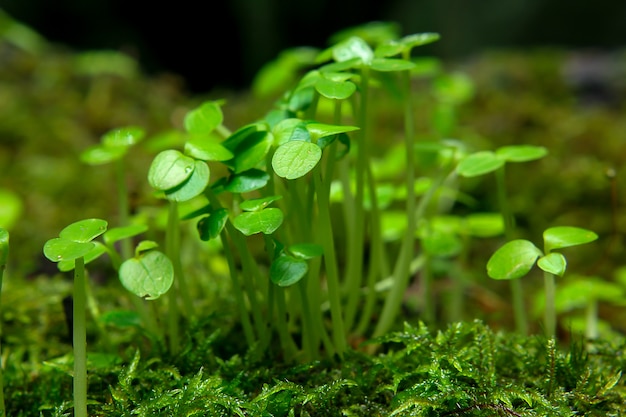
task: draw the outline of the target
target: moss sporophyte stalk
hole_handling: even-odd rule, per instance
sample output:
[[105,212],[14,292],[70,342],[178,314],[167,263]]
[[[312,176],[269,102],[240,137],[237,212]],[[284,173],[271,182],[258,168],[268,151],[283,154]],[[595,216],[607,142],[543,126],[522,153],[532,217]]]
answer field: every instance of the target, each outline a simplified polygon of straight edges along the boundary
[[[563,276],[567,265],[562,249],[596,241],[596,233],[576,226],[546,228],[541,249],[519,235],[506,183],[505,165],[522,162],[539,164],[549,151],[544,146],[510,145],[475,152],[470,144],[454,137],[459,131],[457,112],[475,93],[470,79],[414,54],[415,49],[440,39],[434,32],[401,37],[395,25],[374,24],[340,32],[327,50],[296,49],[288,51],[262,69],[252,89],[275,100],[266,113],[233,129],[225,121],[226,100],[199,100],[185,112],[171,141],[159,142],[139,126],[129,125],[105,132],[99,144],[82,152],[81,161],[93,166],[114,163],[118,206],[108,221],[92,217],[72,223],[44,245],[44,253],[62,272],[73,271],[73,375],[74,416],[87,416],[88,406],[107,408],[123,415],[173,412],[188,416],[201,410],[238,415],[306,415],[332,404],[344,404],[343,415],[358,415],[359,406],[372,415],[491,414],[514,415],[585,410],[589,401],[603,401],[621,378],[612,368],[610,378],[591,379],[583,370],[584,354],[574,346],[567,356],[556,349],[557,299],[554,276]],[[510,281],[515,333],[508,339],[478,321],[468,321],[467,298],[483,277]],[[91,404],[87,372],[99,372],[88,365],[87,326],[91,325],[108,353],[118,351],[106,335],[110,324],[138,334],[122,353],[131,359],[112,381],[104,377],[94,383],[110,386],[110,397]],[[544,272],[544,337],[524,338],[531,332],[520,279],[536,265]],[[86,271],[101,266],[106,257],[126,293],[116,312],[101,312]],[[128,160],[148,150],[150,159],[142,182],[148,190],[133,207],[130,203]],[[482,211],[464,185],[494,172],[496,211]],[[481,264],[479,276],[469,266],[479,239],[504,244]],[[332,376],[332,383],[321,382],[308,371],[329,363],[346,365]],[[267,360],[296,366],[283,374],[253,368]],[[0,274],[6,261],[8,234],[0,228]],[[404,309],[416,309],[420,324],[411,325]],[[603,294],[588,300],[591,329],[597,301]],[[527,383],[512,387],[511,374],[528,376]],[[390,123],[382,111],[389,102],[397,112]],[[235,351],[230,360],[216,355],[218,349]],[[223,329],[236,316],[235,336]],[[293,382],[307,373],[312,380],[307,386]],[[238,348],[215,346],[220,337]],[[361,405],[354,404],[357,391],[367,397]],[[425,96],[433,104],[426,119]],[[257,394],[249,402],[243,399],[252,389]],[[428,327],[448,322],[434,333]],[[156,356],[144,360],[145,350]]]

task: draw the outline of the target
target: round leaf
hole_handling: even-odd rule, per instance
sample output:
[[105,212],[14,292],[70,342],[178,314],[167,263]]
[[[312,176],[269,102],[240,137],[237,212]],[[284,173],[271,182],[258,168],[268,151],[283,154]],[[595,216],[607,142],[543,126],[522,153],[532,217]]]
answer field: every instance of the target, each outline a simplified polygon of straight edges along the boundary
[[186,114],[184,121],[184,126],[187,132],[194,134],[206,134],[212,131],[223,122],[223,114],[219,103],[211,101],[212,102],[206,102],[197,108],[190,111]]
[[148,229],[147,225],[143,224],[138,224],[134,225],[131,225],[109,229],[103,236],[104,241],[107,245],[111,245],[116,242],[125,239],[136,236],[147,231]]
[[[299,126],[304,126],[304,123],[301,119],[295,118],[286,118],[277,123],[273,128],[272,131],[274,139],[276,145],[281,145],[287,142],[291,139],[294,134],[294,130]],[[310,135],[305,126],[304,128],[308,136],[308,141],[310,141]]]
[[283,221],[283,214],[281,210],[277,208],[268,208],[263,210],[254,212],[244,212],[234,218],[233,225],[246,236],[258,233],[270,234],[279,228]]
[[185,143],[184,149],[186,154],[194,158],[206,161],[226,161],[233,158],[233,153],[222,145],[204,137],[195,136]]
[[497,156],[494,152],[488,151],[481,151],[470,155],[461,160],[456,169],[459,174],[465,177],[473,177],[483,175],[494,171],[503,166],[505,161]]
[[539,159],[548,154],[546,147],[526,145],[513,145],[511,146],[505,146],[496,150],[496,155],[508,162],[525,162]]
[[89,242],[98,236],[106,232],[108,223],[104,220],[100,219],[87,219],[78,221],[67,226],[59,233],[59,237],[76,242],[80,242],[82,243]]
[[166,150],[157,154],[149,169],[148,176],[148,180],[151,186],[158,190],[168,190],[178,186],[190,177],[194,171],[195,165],[194,159],[184,155],[180,152],[175,150]]
[[315,83],[315,88],[319,94],[327,98],[341,100],[349,98],[356,90],[356,85],[349,81],[338,81],[332,80],[325,78],[321,78]]
[[264,130],[254,132],[249,135],[233,150],[234,158],[231,160],[235,173],[240,173],[257,167],[260,163],[264,162],[267,154],[271,148],[273,140],[273,135],[269,132]]
[[298,282],[305,276],[308,271],[308,265],[306,261],[292,257],[287,255],[283,255],[274,260],[270,268],[270,278],[272,282],[279,286],[284,287],[292,285]]
[[167,199],[180,202],[187,201],[199,195],[204,191],[208,184],[210,176],[210,171],[208,166],[204,161],[196,160],[195,163],[195,168],[191,176],[184,182],[178,186],[172,189],[166,190],[165,193]]
[[129,147],[139,142],[145,135],[145,131],[141,127],[135,126],[130,126],[121,128],[114,129],[104,134],[101,139],[102,144],[108,147]]
[[93,242],[77,242],[59,237],[47,241],[44,246],[43,250],[45,257],[54,262],[71,261],[83,257],[95,246]]
[[174,275],[174,269],[170,260],[161,252],[154,250],[145,254],[138,258],[132,258],[125,261],[121,266],[119,272],[119,277],[122,284],[129,291],[140,297],[145,297],[149,300],[157,299],[168,291],[173,283]]
[[230,177],[224,188],[231,193],[247,193],[264,187],[268,182],[270,178],[269,174],[259,169],[252,169],[237,174]]
[[551,274],[562,276],[564,275],[567,265],[565,257],[560,253],[556,252],[552,252],[538,259],[537,264],[542,270]]
[[382,72],[386,72],[401,71],[409,70],[415,67],[415,65],[413,62],[401,59],[380,58],[376,58],[372,60],[370,67],[374,70]]
[[144,252],[155,249],[159,246],[157,242],[149,240],[144,240],[140,242],[136,245],[135,252],[136,257],[140,256],[141,253]]
[[591,231],[586,229],[575,227],[564,226],[562,227],[553,227],[545,230],[543,235],[545,250],[548,253],[555,249],[557,249],[585,244],[593,241],[597,239],[598,235]]
[[487,272],[490,277],[494,279],[503,280],[516,279],[525,276],[533,267],[538,257],[543,255],[541,251],[531,242],[526,240],[514,240],[505,244],[496,251],[490,258],[487,264]]
[[299,141],[289,141],[276,149],[272,159],[272,166],[276,174],[281,177],[288,179],[295,179],[304,176],[314,168],[322,157],[322,151],[320,147],[314,143]]
[[87,149],[81,153],[80,158],[81,161],[89,165],[103,165],[122,158],[127,153],[127,148],[120,146],[112,147],[110,146],[96,145]]
[[374,58],[374,54],[368,43],[361,38],[354,36],[338,44],[332,49],[333,57],[337,62],[342,62],[349,61],[356,58],[360,59],[364,63],[368,64]]
[[[102,255],[107,252],[107,248],[103,244],[99,242],[93,242],[93,247],[83,256],[85,265],[98,258]],[[74,259],[68,259],[66,260],[61,260],[58,264],[58,269],[62,272],[66,272],[75,269],[75,263]]]

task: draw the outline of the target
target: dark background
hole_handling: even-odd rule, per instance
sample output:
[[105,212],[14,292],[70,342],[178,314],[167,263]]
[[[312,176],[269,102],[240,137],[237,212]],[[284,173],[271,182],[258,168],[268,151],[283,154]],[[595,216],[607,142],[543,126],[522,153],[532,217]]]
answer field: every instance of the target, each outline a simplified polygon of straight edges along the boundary
[[526,48],[540,46],[611,49],[626,46],[626,0],[396,0],[372,2],[319,0],[311,1],[276,0],[239,0],[203,1],[182,0],[160,3],[125,0],[0,0],[0,7],[14,18],[30,26],[49,40],[80,50],[108,48],[126,51],[136,57],[148,73],[171,72],[181,75],[192,92],[205,92],[215,88],[246,89],[258,69],[287,47],[300,46],[326,47],[330,35],[347,27],[376,20],[398,22],[404,34],[432,31],[440,33],[443,39],[421,51],[444,58],[457,59],[491,48]]

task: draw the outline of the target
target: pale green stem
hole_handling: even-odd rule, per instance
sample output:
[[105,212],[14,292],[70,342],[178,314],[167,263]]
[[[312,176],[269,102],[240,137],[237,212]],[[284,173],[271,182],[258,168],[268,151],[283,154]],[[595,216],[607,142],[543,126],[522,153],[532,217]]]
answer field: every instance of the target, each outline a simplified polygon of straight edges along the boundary
[[86,336],[86,300],[85,287],[86,283],[84,269],[84,258],[80,257],[75,260],[75,267],[73,295],[73,334],[74,368],[73,391],[74,401],[74,417],[87,417],[87,367]]
[[360,293],[360,289],[363,276],[364,260],[365,228],[365,215],[364,200],[366,168],[369,161],[369,140],[367,107],[369,92],[369,69],[364,68],[361,73],[361,93],[360,108],[358,114],[358,125],[360,129],[357,135],[358,139],[356,169],[356,191],[353,216],[346,220],[352,222],[349,239],[350,242],[346,274],[345,288],[347,299],[347,311],[346,316],[353,317]]
[[319,169],[315,169],[313,173],[314,182],[317,193],[319,212],[319,224],[318,233],[324,249],[324,258],[331,314],[332,327],[333,331],[333,340],[337,355],[342,356],[347,349],[346,334],[342,312],[341,303],[339,279],[335,248],[333,238],[332,224],[330,217],[328,195],[325,190]]
[[[0,417],[6,417],[6,411],[4,395],[4,389],[3,378],[4,374],[3,369],[1,358],[2,358],[2,354],[1,339],[0,342]],[[6,266],[4,262],[4,259],[0,259],[0,302],[1,300],[3,280],[4,271]],[[0,320],[0,336],[2,333],[2,323]],[[0,252],[5,249],[0,248]],[[0,254],[0,258],[4,255]],[[0,315],[2,311],[0,307]],[[7,245],[8,245],[8,240],[6,241]]]
[[585,334],[588,339],[597,339],[599,335],[598,326],[598,304],[597,300],[593,299],[586,305],[586,327]]
[[555,276],[549,272],[544,272],[545,300],[544,322],[546,335],[549,338],[554,338],[556,334],[556,323],[555,300]]
[[178,203],[174,201],[170,201],[167,233],[170,246],[168,253],[173,264],[175,276],[177,281],[177,286],[178,292],[183,302],[186,314],[188,319],[195,317],[193,303],[187,283],[186,277],[183,270],[180,257],[180,223],[178,209]]
[[[514,219],[511,213],[506,193],[505,172],[505,164],[495,171],[496,176],[499,204],[503,218],[505,239],[509,241],[513,239],[513,235]],[[524,293],[522,283],[520,279],[513,279],[509,281],[511,290],[515,324],[517,332],[523,335],[528,334],[528,323],[526,315],[526,310],[524,300]]]
[[[121,158],[116,161],[116,176],[118,195],[118,210],[119,226],[128,226],[129,222],[129,202],[125,174],[125,167],[124,158]],[[133,253],[132,246],[132,242],[130,238],[124,239],[120,242],[122,256],[124,260],[131,258]]]

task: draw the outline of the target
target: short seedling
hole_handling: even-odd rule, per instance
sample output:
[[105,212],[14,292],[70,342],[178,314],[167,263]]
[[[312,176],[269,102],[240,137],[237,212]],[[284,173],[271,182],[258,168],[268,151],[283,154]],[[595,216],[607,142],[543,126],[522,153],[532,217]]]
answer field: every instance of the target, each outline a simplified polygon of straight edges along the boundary
[[72,224],[66,227],[59,233],[59,237],[47,241],[43,249],[44,255],[53,262],[74,261],[73,316],[74,379],[74,416],[79,417],[87,417],[87,368],[86,337],[86,283],[84,266],[85,262],[85,256],[96,247],[92,240],[104,233],[107,228],[107,221],[99,219],[86,219]]
[[563,276],[566,269],[566,259],[564,255],[553,250],[580,245],[594,241],[598,237],[594,232],[581,228],[564,226],[546,229],[543,234],[544,246],[543,252],[528,240],[518,239],[507,242],[492,255],[487,264],[487,273],[492,279],[505,280],[518,279],[526,275],[536,263],[538,267],[544,271],[544,280],[546,301],[544,322],[546,335],[553,338],[556,332],[555,289],[555,276]]

